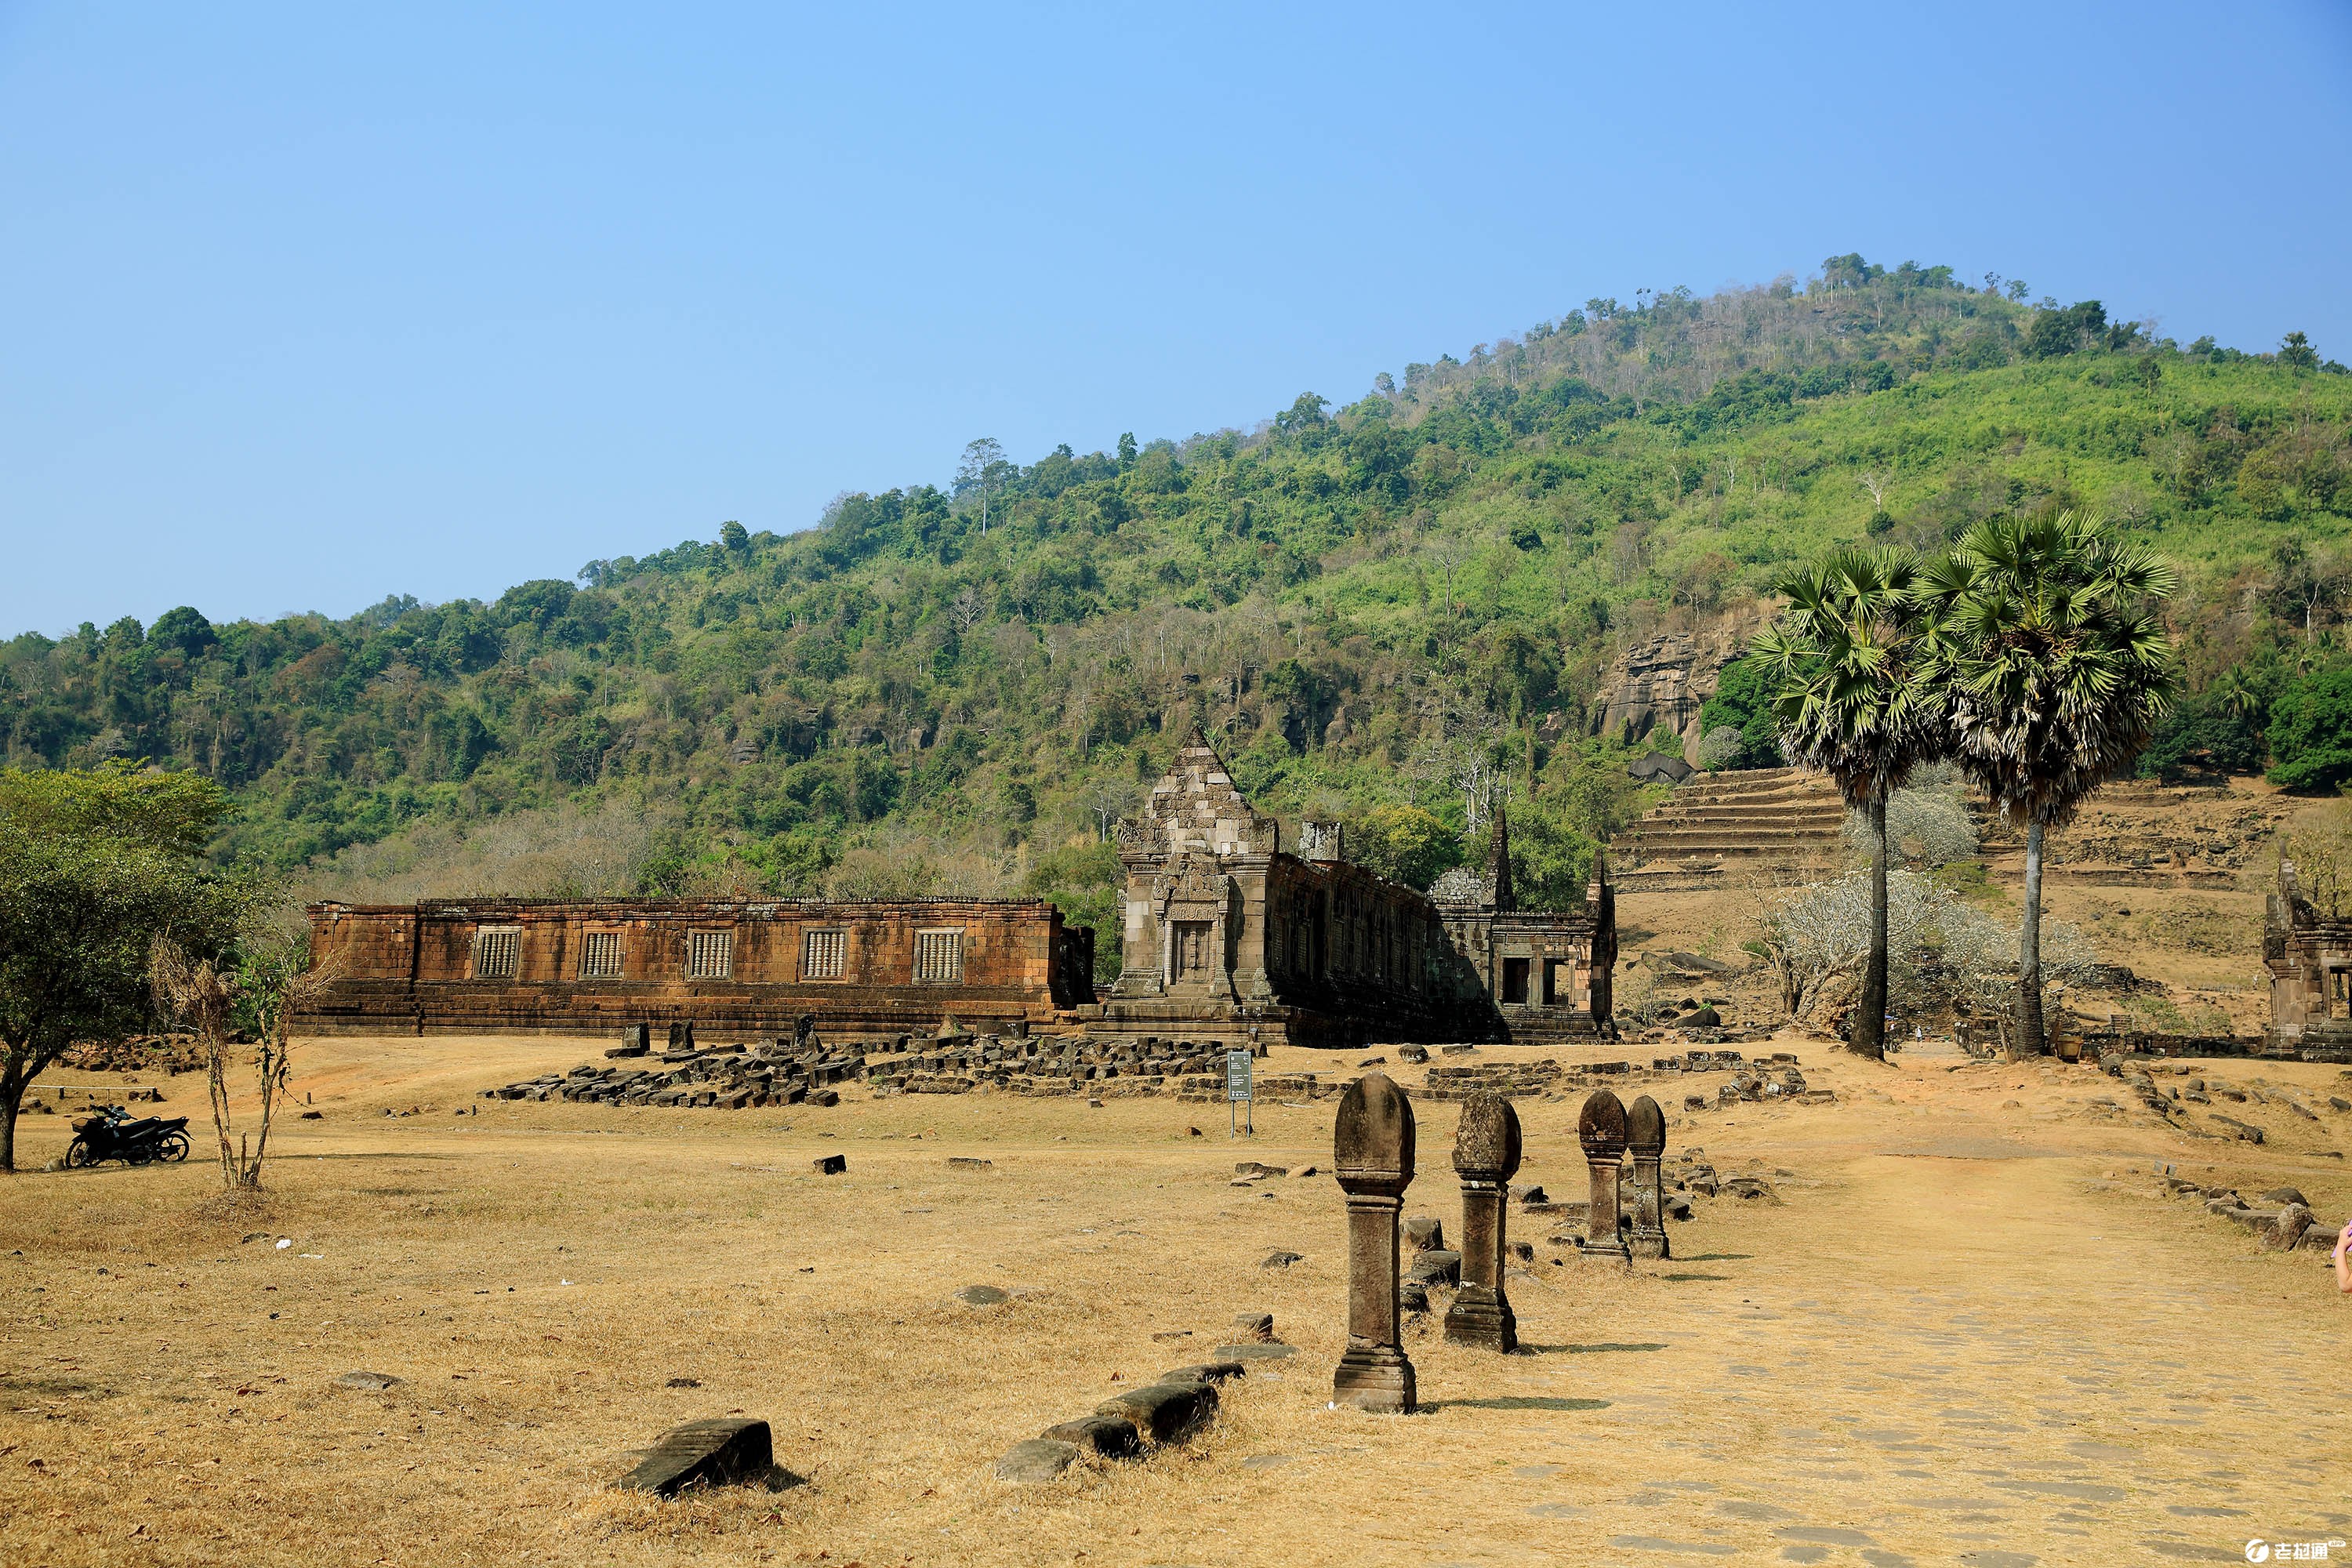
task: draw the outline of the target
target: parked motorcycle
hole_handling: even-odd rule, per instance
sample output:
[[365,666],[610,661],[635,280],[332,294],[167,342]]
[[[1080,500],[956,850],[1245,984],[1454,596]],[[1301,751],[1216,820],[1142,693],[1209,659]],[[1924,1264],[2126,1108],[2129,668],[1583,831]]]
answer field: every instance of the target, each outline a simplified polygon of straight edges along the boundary
[[190,1151],[186,1118],[130,1118],[121,1106],[101,1107],[95,1115],[75,1123],[75,1136],[66,1154],[68,1168],[86,1168],[110,1159],[120,1159],[134,1166],[159,1160],[173,1163],[185,1160]]

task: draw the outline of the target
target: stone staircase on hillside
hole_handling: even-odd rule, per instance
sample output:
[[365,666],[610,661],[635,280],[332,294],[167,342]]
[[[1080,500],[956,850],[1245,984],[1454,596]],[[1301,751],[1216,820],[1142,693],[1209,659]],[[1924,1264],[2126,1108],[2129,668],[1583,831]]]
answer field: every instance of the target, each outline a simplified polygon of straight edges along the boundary
[[1703,890],[1739,885],[1750,876],[1805,876],[1838,868],[1846,858],[1842,835],[1846,812],[1836,786],[1824,777],[1789,768],[1697,773],[1610,846],[1612,879],[1619,893]]

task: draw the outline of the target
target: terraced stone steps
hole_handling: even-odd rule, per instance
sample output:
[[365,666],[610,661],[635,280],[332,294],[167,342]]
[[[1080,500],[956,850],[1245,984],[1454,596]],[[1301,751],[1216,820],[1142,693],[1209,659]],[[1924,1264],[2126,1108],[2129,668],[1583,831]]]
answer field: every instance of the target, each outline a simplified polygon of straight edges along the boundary
[[1620,892],[1695,890],[1723,885],[1730,874],[1764,870],[1815,871],[1842,858],[1845,807],[1836,788],[1825,779],[1790,768],[1696,775],[1612,845],[1613,874]]

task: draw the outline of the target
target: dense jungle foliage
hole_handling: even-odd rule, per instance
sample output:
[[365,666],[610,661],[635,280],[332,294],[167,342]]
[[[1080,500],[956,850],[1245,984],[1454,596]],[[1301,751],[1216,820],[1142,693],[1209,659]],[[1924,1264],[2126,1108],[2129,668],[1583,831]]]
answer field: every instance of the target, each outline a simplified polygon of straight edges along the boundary
[[[1268,810],[1347,816],[1357,856],[1423,883],[1468,856],[1488,799],[1507,789],[1522,888],[1575,897],[1594,846],[1645,804],[1622,768],[1633,735],[1593,735],[1601,672],[1627,642],[1730,614],[1754,618],[1771,574],[1833,542],[1879,535],[1937,549],[1982,516],[2068,506],[2098,511],[2180,563],[2189,586],[2175,606],[2190,692],[2147,765],[2266,769],[2307,788],[2352,779],[2352,702],[2342,621],[2352,580],[2352,378],[2294,334],[2272,353],[2175,342],[2084,303],[2027,302],[2022,284],[1845,256],[1804,283],[1606,300],[1391,377],[1344,407],[1308,393],[1260,426],[1015,462],[975,441],[954,484],[840,496],[810,530],[784,536],[742,530],[515,586],[492,603],[391,598],[356,616],[214,625],[195,608],[0,644],[0,762],[41,767],[142,758],[218,780],[241,808],[214,850],[301,871],[312,889],[362,897],[493,891],[1045,891],[1114,938],[1107,832],[1197,721]],[[1737,668],[1707,723],[1741,730],[1738,763],[1774,760]]]

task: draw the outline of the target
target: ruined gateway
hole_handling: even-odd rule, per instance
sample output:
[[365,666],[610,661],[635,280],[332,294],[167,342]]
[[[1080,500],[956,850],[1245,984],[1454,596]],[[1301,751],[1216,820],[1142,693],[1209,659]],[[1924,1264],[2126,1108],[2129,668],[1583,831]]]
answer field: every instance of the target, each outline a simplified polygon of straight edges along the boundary
[[1252,807],[1197,731],[1155,788],[1145,815],[1118,825],[1118,847],[1126,873],[1124,973],[1098,1001],[1093,983],[1094,934],[1039,900],[429,900],[412,906],[313,905],[311,955],[332,977],[303,1018],[322,1032],[578,1032],[641,1021],[747,1034],[789,1034],[803,1016],[825,1031],[864,1036],[937,1031],[950,1019],[972,1029],[1024,1035],[1034,1028],[1212,1042],[1346,1047],[1371,1040],[1546,1040],[1609,1029],[1615,942],[1612,894],[1598,870],[1582,910],[1545,913],[1517,909],[1508,873],[1507,828],[1498,810],[1483,873],[1452,872],[1430,896],[1347,862],[1337,824],[1307,824],[1299,855],[1283,851],[1281,824]]

